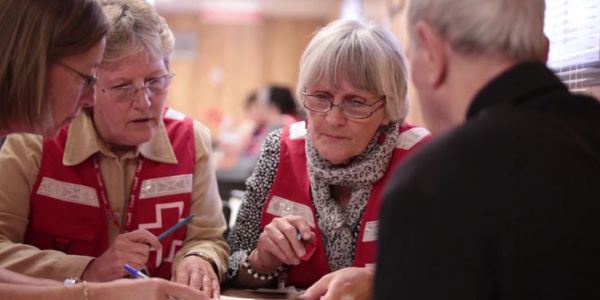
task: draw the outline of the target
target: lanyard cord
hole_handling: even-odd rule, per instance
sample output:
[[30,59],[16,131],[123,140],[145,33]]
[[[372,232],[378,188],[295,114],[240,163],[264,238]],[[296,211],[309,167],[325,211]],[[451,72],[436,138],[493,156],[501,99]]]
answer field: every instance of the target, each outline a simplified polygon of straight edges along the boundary
[[126,212],[127,217],[126,219],[125,226],[121,226],[121,221],[117,212],[113,211],[107,196],[106,186],[102,177],[98,156],[98,152],[93,159],[95,173],[101,201],[100,200],[103,209],[106,215],[115,225],[119,230],[119,232],[130,231],[131,221],[131,214],[138,198],[136,193],[139,183],[139,179],[143,164],[143,157],[139,157],[134,175],[133,182],[130,194],[130,200]]

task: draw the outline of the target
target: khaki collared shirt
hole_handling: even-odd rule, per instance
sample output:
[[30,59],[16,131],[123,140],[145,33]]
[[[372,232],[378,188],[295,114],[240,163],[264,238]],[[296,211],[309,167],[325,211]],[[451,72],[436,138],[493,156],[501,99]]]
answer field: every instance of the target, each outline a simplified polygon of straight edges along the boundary
[[[38,175],[41,161],[42,145],[42,137],[29,134],[15,134],[8,137],[0,152],[0,266],[26,275],[62,280],[70,276],[81,276],[86,267],[93,258],[88,256],[68,255],[54,250],[40,250],[23,242],[29,220],[30,208],[30,195]],[[101,172],[106,188],[111,208],[121,216],[125,217],[138,156],[159,162],[173,164],[178,163],[163,124],[152,139],[119,157],[110,151],[97,134],[91,117],[86,113],[82,113],[70,126],[62,164],[69,166],[77,165],[96,153],[100,153],[99,158]],[[222,210],[222,203],[218,193],[213,160],[211,156],[210,134],[207,128],[194,121],[194,132],[196,152],[196,161],[193,180],[191,212],[196,214],[187,228],[187,232],[183,247],[176,256],[173,263],[174,269],[185,254],[192,252],[202,252],[215,260],[223,279],[227,266],[227,261],[229,248],[222,237],[226,225]],[[119,234],[119,228],[107,218],[110,242]]]

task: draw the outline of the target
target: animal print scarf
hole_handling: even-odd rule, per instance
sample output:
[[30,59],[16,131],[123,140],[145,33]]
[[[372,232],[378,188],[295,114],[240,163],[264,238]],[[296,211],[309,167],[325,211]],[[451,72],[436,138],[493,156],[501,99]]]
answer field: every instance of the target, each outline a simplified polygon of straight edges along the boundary
[[[397,122],[391,122],[390,124],[380,127],[377,131],[364,152],[355,158],[347,165],[337,167],[320,157],[310,138],[310,133],[306,137],[306,147],[308,170],[312,198],[317,212],[318,224],[323,238],[330,267],[332,271],[347,267],[352,266],[355,252],[355,246],[361,219],[370,195],[373,184],[383,176],[387,168],[399,136]],[[351,196],[346,209],[340,208],[330,194],[330,185],[348,186],[352,188]]]

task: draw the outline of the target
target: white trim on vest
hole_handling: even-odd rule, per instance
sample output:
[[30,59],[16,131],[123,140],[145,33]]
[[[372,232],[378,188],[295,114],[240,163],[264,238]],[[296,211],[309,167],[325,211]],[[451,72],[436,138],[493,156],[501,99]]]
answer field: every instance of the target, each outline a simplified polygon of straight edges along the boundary
[[36,193],[45,196],[58,200],[73,203],[95,207],[99,207],[99,203],[96,191],[93,187],[61,181],[47,177],[43,177]]
[[171,108],[168,108],[166,114],[165,112],[164,118],[172,119],[181,121],[185,119],[186,115],[178,111]]
[[422,140],[424,138],[430,135],[430,133],[427,129],[420,127],[415,127],[401,133],[397,142],[396,147],[397,148],[405,150],[409,150]]
[[144,199],[163,196],[179,194],[186,193],[190,193],[192,190],[192,182],[193,174],[182,174],[184,175],[179,175],[157,178],[147,179],[142,181],[140,192],[140,199]]
[[280,217],[283,217],[291,215],[298,216],[302,217],[311,227],[316,228],[315,223],[314,217],[312,211],[310,207],[304,204],[300,203],[278,196],[274,195],[271,199],[267,208],[267,213]]
[[290,125],[290,139],[299,139],[304,138],[307,132],[306,127],[306,122],[304,121],[299,121],[301,122],[297,122]]
[[365,226],[363,234],[362,242],[367,242],[376,241],[377,239],[379,221],[377,220],[373,220],[375,221],[369,221],[365,223]]
[[[179,240],[173,240],[171,244],[171,247],[169,251],[169,255],[165,258],[165,262],[167,262],[172,263],[174,259],[176,253],[177,247],[181,247],[183,243],[183,241]],[[162,253],[159,254],[161,254],[160,257],[162,257]]]
[[[184,201],[176,201],[178,202],[173,202],[156,204],[155,209],[155,213],[156,221],[153,223],[148,223],[138,224],[138,229],[154,229],[163,227],[162,215],[162,211],[169,209],[177,208],[178,210],[179,221],[183,220],[182,216],[184,207]],[[163,254],[162,249],[154,249],[150,251],[157,251],[156,260],[156,266],[159,266],[162,260],[162,256]]]

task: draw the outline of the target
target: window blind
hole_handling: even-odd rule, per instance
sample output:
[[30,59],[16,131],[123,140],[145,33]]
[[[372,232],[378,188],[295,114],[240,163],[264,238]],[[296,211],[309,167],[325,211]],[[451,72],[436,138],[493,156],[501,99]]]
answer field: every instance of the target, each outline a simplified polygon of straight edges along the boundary
[[600,0],[546,0],[545,26],[544,30],[550,41],[550,50],[548,64],[568,86],[573,91],[585,91],[592,86],[600,86]]

